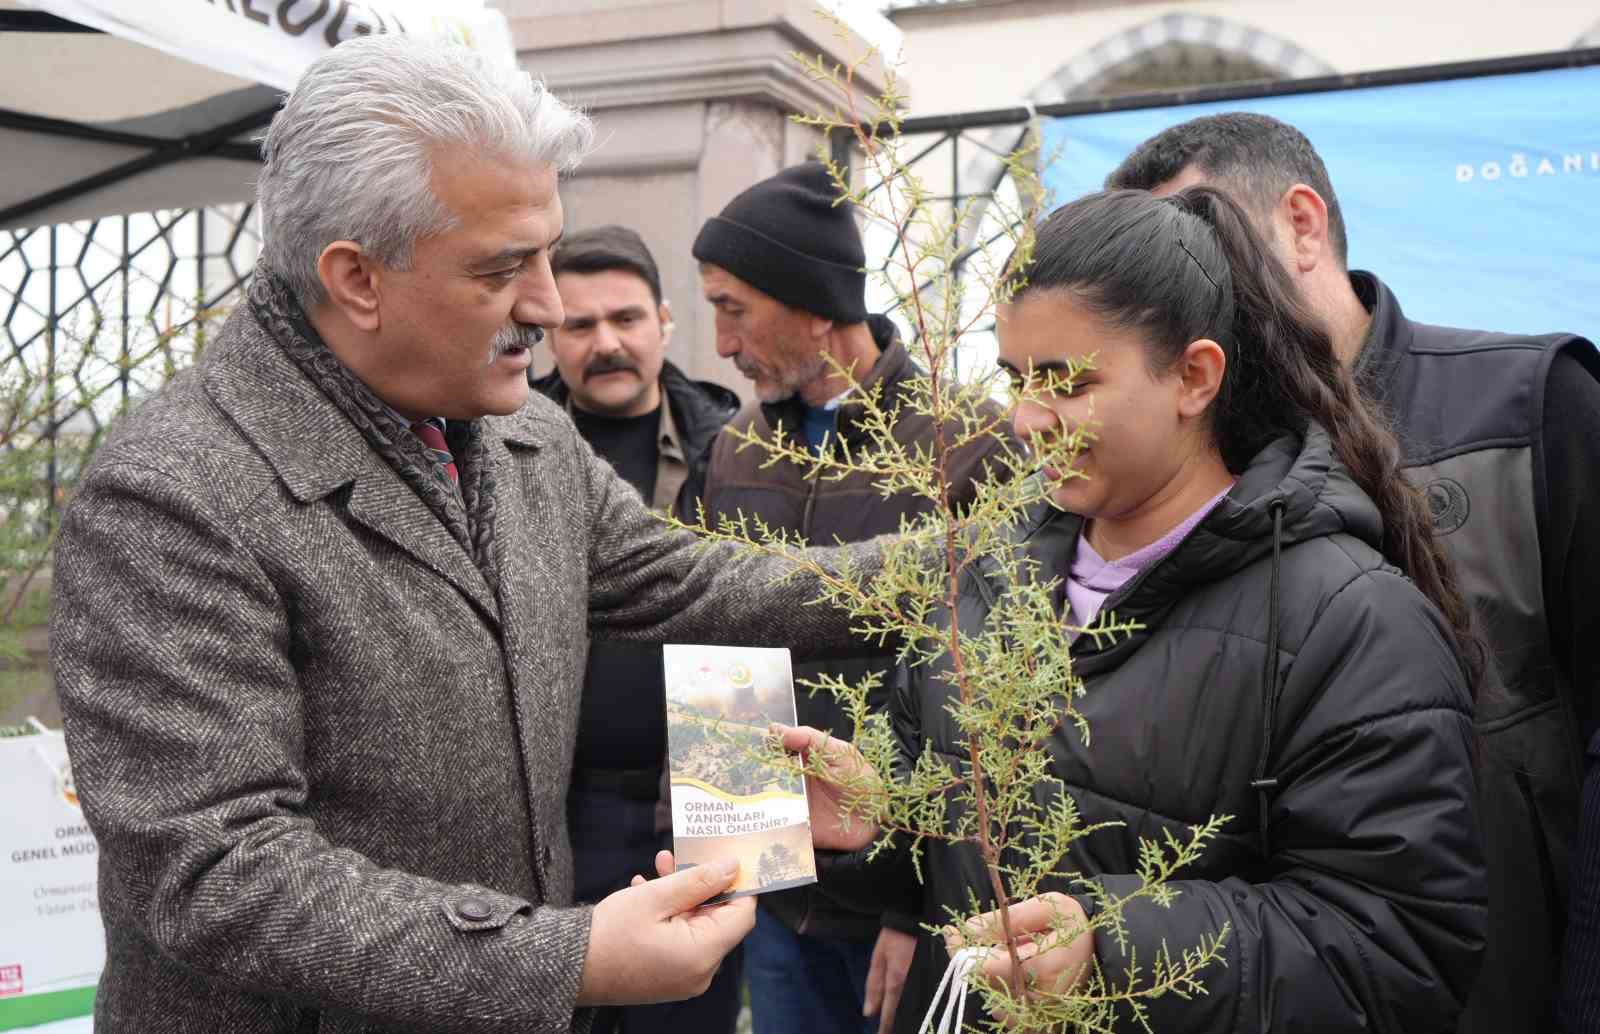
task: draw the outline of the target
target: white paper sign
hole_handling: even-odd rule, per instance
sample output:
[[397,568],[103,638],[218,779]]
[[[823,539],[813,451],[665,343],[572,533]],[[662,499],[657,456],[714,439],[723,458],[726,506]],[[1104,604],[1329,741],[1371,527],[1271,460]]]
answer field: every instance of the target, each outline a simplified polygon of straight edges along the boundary
[[339,42],[360,35],[394,31],[423,39],[455,41],[515,64],[515,53],[505,16],[486,7],[481,0],[245,0],[27,0],[35,6],[62,17],[232,75],[289,91],[310,62]]
[[37,727],[27,734],[0,737],[0,786],[5,786],[5,807],[0,809],[0,1031],[91,1013],[95,986],[104,963],[104,936],[97,903],[97,846],[79,807],[61,732]]

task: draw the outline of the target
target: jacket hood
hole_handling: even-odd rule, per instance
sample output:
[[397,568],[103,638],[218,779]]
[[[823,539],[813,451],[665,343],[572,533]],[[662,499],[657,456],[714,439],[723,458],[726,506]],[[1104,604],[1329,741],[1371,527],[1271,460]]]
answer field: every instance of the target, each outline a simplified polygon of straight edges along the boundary
[[[1278,540],[1282,548],[1336,534],[1348,534],[1379,550],[1382,537],[1382,522],[1376,506],[1353,481],[1333,452],[1331,440],[1321,426],[1311,425],[1304,437],[1284,436],[1267,445],[1255,457],[1223,501],[1166,557],[1146,569],[1106,601],[1105,611],[1115,611],[1119,619],[1152,624],[1162,611],[1193,587],[1220,581],[1273,552],[1275,508],[1283,508]],[[1019,527],[1019,544],[1027,556],[1037,562],[1041,578],[1066,581],[1083,519],[1043,503]],[[990,571],[982,572],[990,594],[997,590]],[[1094,651],[1090,636],[1080,638],[1083,650]],[[1139,639],[1135,636],[1122,639],[1118,646]]]

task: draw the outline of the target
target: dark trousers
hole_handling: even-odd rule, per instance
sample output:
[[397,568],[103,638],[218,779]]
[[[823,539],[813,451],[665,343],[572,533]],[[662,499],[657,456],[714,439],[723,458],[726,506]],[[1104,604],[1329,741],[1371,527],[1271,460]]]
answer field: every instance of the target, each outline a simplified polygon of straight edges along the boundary
[[[671,847],[671,835],[655,832],[655,801],[631,798],[577,784],[568,795],[568,814],[575,861],[575,894],[577,901],[592,903],[626,887],[634,874],[655,876],[654,853]],[[706,993],[686,1001],[598,1010],[591,1034],[678,1034],[682,1032],[732,1034],[740,1007],[741,949],[735,949],[724,961]]]
[[875,940],[855,941],[798,935],[768,910],[758,905],[756,928],[745,941],[745,970],[749,985],[754,1034],[872,1034],[877,1031],[877,1019],[864,1017],[865,986]]

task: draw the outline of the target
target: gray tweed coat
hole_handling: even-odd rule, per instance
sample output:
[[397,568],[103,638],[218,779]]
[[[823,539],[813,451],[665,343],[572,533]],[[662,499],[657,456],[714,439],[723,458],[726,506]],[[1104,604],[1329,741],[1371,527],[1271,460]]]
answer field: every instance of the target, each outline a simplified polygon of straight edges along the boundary
[[572,863],[563,814],[589,637],[793,645],[800,653],[844,648],[848,621],[827,606],[801,606],[818,592],[806,577],[777,581],[787,564],[698,545],[654,521],[632,490],[587,449],[564,414],[537,394],[517,416],[482,421],[466,450],[462,494],[448,513],[418,471],[415,439],[332,394],[289,323],[270,314],[258,289],[233,315],[201,366],[140,407],[100,451],[67,512],[57,551],[53,644],[68,743],[86,815],[101,845],[100,897],[109,951],[95,1011],[98,1032],[563,1031],[588,1027],[587,1011],[574,1012],[592,913],[571,903]]

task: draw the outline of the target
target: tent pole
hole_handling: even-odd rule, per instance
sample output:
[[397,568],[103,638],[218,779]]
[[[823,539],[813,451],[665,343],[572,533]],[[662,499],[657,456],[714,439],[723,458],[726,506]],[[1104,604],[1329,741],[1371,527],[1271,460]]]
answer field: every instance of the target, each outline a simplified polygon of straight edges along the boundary
[[[108,129],[97,126],[27,114],[10,109],[0,108],[0,128],[89,141],[157,149],[175,143],[172,138],[151,136]],[[229,143],[226,155],[220,147],[213,156],[235,157],[244,160],[260,160],[249,146]]]
[[[112,167],[31,199],[0,210],[0,228],[54,205],[68,201],[141,173],[191,158],[216,156],[236,135],[268,124],[278,109],[276,105],[250,114],[209,132],[175,141],[169,141],[153,152]],[[258,151],[254,158],[259,161]]]

